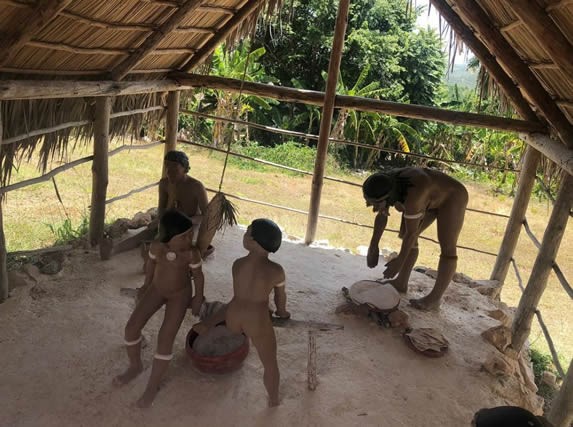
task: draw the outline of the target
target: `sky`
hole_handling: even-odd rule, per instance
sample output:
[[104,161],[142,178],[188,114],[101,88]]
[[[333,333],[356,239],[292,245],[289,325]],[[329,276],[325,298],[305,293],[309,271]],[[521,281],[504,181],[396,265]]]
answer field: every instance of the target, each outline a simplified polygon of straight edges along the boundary
[[[417,26],[424,28],[428,26],[435,29],[439,33],[440,20],[439,15],[434,7],[429,7],[429,0],[415,0],[415,4],[417,7],[424,6],[424,11],[418,19],[417,22]],[[457,53],[455,60],[455,64],[466,64],[468,59],[465,54],[461,54]],[[443,34],[444,40],[444,46],[448,46],[449,40],[449,35],[450,31],[449,30]],[[447,25],[446,21],[442,19],[442,28]],[[469,56],[473,56],[470,51]]]

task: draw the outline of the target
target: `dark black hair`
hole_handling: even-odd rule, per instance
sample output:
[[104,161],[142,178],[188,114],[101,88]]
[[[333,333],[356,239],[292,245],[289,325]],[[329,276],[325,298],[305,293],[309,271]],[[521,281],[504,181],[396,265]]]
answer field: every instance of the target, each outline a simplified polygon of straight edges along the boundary
[[377,199],[388,194],[387,205],[393,205],[397,202],[403,203],[407,197],[408,188],[412,186],[409,178],[400,176],[402,170],[398,169],[394,169],[386,172],[377,172],[367,178],[362,185],[363,193],[364,198]]
[[178,151],[172,150],[174,151],[170,151],[164,156],[164,161],[169,161],[179,163],[185,170],[185,172],[188,172],[190,168],[188,156],[184,152],[180,151]]
[[190,229],[193,225],[191,219],[177,210],[172,209],[167,211],[160,217],[159,232],[159,238],[161,242],[166,243],[170,241],[173,237]]
[[276,252],[280,247],[282,240],[282,233],[278,225],[271,220],[264,218],[256,219],[251,223],[251,236],[262,248],[269,252]]
[[474,416],[474,420],[476,427],[507,427],[511,426],[520,427],[545,427],[551,425],[542,417],[537,417],[527,410],[516,406],[502,406],[498,407],[480,409]]

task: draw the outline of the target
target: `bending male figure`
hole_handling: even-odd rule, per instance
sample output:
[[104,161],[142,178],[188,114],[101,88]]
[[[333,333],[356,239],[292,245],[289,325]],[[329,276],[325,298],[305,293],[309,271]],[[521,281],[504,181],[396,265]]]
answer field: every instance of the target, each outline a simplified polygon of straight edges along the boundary
[[457,262],[456,244],[463,224],[468,198],[468,194],[463,184],[441,172],[426,168],[408,167],[376,173],[367,178],[363,184],[363,193],[367,206],[372,206],[377,215],[375,219],[374,228],[367,256],[367,266],[373,268],[379,263],[379,242],[386,227],[390,205],[403,214],[399,236],[403,240],[398,256],[386,264],[386,269],[383,274],[386,282],[392,284],[399,292],[406,293],[408,289],[408,279],[419,255],[418,236],[436,219],[439,244],[441,249],[436,282],[431,292],[423,298],[410,300],[410,304],[416,308],[427,310],[438,309],[442,297],[456,270]]

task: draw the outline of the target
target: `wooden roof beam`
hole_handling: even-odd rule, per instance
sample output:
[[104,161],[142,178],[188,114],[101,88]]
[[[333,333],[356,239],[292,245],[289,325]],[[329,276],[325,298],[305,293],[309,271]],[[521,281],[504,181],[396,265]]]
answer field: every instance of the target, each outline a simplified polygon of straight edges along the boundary
[[[521,88],[555,130],[564,144],[573,149],[573,127],[546,90],[504,37],[499,30],[495,28],[486,13],[475,0],[456,0],[458,14],[468,22],[471,22],[472,27],[479,33],[493,55],[504,65],[508,72],[519,84]],[[431,0],[434,4],[441,0]]]
[[507,74],[500,65],[490,51],[475,35],[465,24],[445,0],[431,0],[432,4],[445,19],[453,30],[461,37],[464,42],[473,52],[508,97],[519,114],[526,120],[537,122],[538,118],[512,79]]
[[534,0],[522,0],[518,1],[508,2],[509,6],[519,18],[527,27],[537,41],[542,45],[544,49],[555,63],[573,80],[573,46],[563,34],[552,19],[547,14],[543,8]]
[[[543,123],[532,121],[527,121],[474,113],[468,113],[421,105],[407,104],[362,97],[337,95],[335,102],[335,108],[355,109],[359,111],[364,111],[403,117],[449,123],[457,125],[466,125],[508,131],[513,131],[531,133],[542,133],[547,130]],[[169,76],[185,87],[218,89],[225,91],[265,97],[290,102],[298,102],[313,105],[324,105],[324,93],[310,90],[304,90],[274,85],[257,83],[215,76],[183,73],[171,73]]]
[[161,43],[190,13],[200,7],[204,0],[189,0],[184,3],[169,17],[165,23],[161,25],[158,29],[147,38],[134,54],[131,55],[114,68],[111,72],[112,79],[117,81],[122,79]]
[[21,32],[10,38],[0,40],[0,67],[5,65],[19,52],[21,48],[52,21],[64,8],[70,4],[72,0],[40,0],[30,13],[30,17],[26,22],[21,25]]
[[180,69],[182,71],[187,72],[189,71],[204,61],[220,43],[224,41],[230,33],[236,29],[243,21],[247,17],[258,7],[263,3],[263,0],[249,0],[223,27],[218,30],[216,34],[187,61]]
[[554,10],[559,9],[563,7],[568,6],[573,4],[573,0],[562,0],[554,4],[548,6],[546,9],[547,12],[550,12]]

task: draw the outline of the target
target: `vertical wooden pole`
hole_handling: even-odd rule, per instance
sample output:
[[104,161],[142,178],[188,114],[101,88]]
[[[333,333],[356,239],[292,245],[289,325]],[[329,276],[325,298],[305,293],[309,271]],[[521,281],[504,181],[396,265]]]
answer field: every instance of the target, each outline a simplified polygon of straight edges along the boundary
[[316,234],[322,187],[328,146],[328,142],[334,109],[336,90],[348,17],[349,4],[349,0],[340,0],[338,10],[333,43],[329,66],[323,107],[320,128],[312,185],[311,196],[307,227],[305,241],[307,245],[313,242]]
[[96,106],[94,128],[94,157],[92,165],[92,193],[89,232],[90,243],[93,246],[97,245],[103,236],[105,220],[105,205],[108,182],[108,163],[109,141],[109,128],[112,98],[110,97],[96,97]]
[[[3,223],[2,205],[3,201],[3,195],[0,195],[0,303],[4,301],[8,298],[9,294],[9,285],[8,280],[6,263],[7,255],[4,232]],[[1,143],[3,134],[2,111],[2,104],[0,100],[0,143]]]
[[514,253],[527,209],[535,179],[537,166],[541,157],[539,152],[531,147],[527,146],[519,178],[517,193],[514,200],[511,213],[506,228],[505,232],[491,276],[491,280],[497,280],[502,285],[507,275],[512,257]]
[[[177,145],[178,127],[178,120],[180,97],[180,91],[169,91],[167,99],[167,106],[165,140],[164,155],[170,151],[176,150]],[[166,173],[165,167],[163,166],[162,176],[165,177]]]
[[513,350],[520,352],[530,332],[532,320],[536,309],[547,284],[547,280],[558,251],[560,243],[564,234],[568,219],[570,210],[573,204],[573,176],[563,171],[563,177],[557,197],[543,237],[542,243],[535,261],[528,283],[520,300],[512,327],[512,339],[511,346]]
[[551,407],[547,417],[554,427],[570,427],[573,423],[573,358],[570,362],[569,368],[561,386],[560,390],[556,398],[551,403]]

